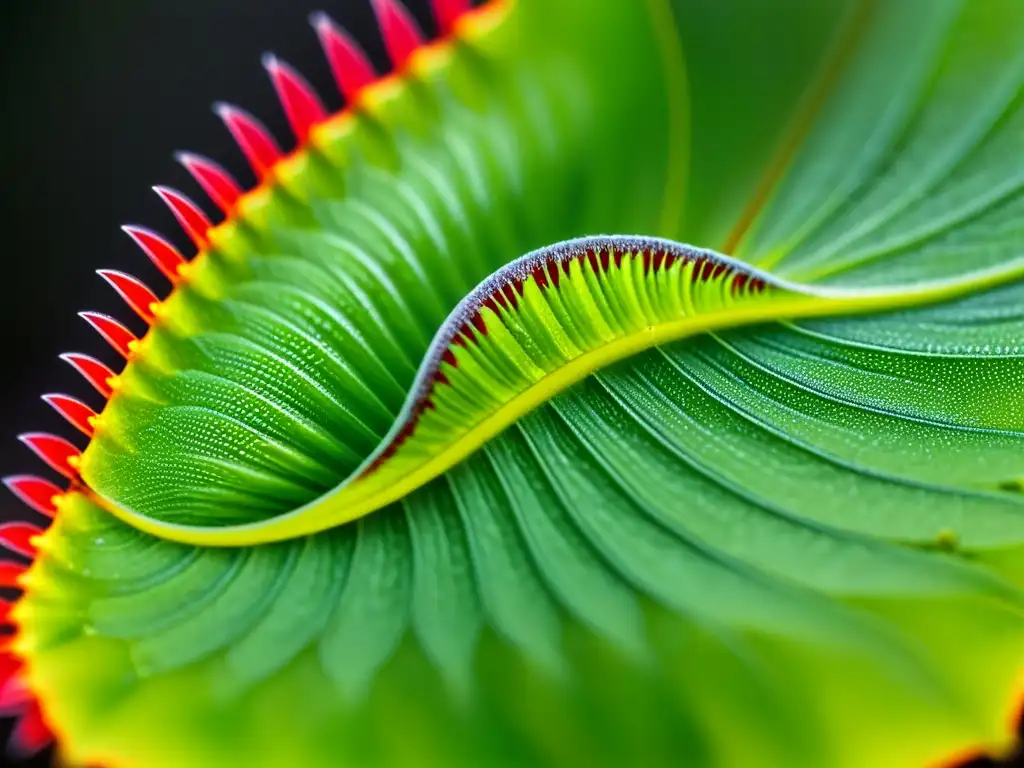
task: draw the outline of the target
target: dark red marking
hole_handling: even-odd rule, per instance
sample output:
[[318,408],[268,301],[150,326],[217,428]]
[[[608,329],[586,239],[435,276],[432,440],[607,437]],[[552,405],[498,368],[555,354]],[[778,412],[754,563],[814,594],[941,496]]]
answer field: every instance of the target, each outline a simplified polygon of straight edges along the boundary
[[740,273],[734,278],[732,289],[734,293],[741,292],[746,284],[748,280],[748,275]]
[[439,371],[434,375],[434,379],[435,384],[442,384],[446,385],[451,386],[450,380],[448,379],[446,375]]
[[94,431],[91,421],[97,415],[91,408],[75,398],[60,394],[46,394],[42,399],[55,410],[73,426],[88,437],[92,437]]
[[599,261],[597,253],[592,249],[588,249],[586,256],[587,261],[592,272],[596,274],[599,273]]
[[560,284],[561,277],[557,262],[548,262],[545,266],[552,285],[557,289]]
[[539,288],[542,289],[548,287],[548,280],[543,266],[535,267],[531,273]]
[[109,316],[93,312],[81,312],[80,316],[84,319],[120,354],[127,359],[131,354],[131,345],[138,340],[136,336],[124,326]]
[[412,17],[404,7],[395,0],[371,0],[388,54],[396,70],[403,68],[412,54],[424,44],[423,36]]
[[661,269],[664,263],[666,255],[663,251],[655,251],[652,256],[652,269],[657,272]]
[[81,456],[78,448],[68,441],[60,437],[46,433],[26,433],[19,436],[19,440],[28,447],[53,470],[70,479],[77,478],[77,470],[71,465],[71,460]]
[[468,324],[464,324],[459,331],[459,336],[464,338],[468,343],[479,344],[479,342],[472,328]]
[[670,253],[664,253],[664,258],[663,267],[667,270],[671,268],[677,260],[677,255]]
[[719,264],[714,270],[712,274],[712,279],[718,279],[722,274],[726,272],[727,268],[726,264]]
[[750,281],[749,291],[756,293],[760,293],[763,292],[766,286],[765,282],[759,278],[752,278]]
[[614,263],[616,268],[621,268],[623,258],[623,254],[619,251],[615,250],[612,255]]
[[606,272],[609,270],[611,262],[611,256],[608,250],[602,249],[599,255],[600,264],[602,271]]
[[478,311],[473,314],[470,321],[475,329],[482,335],[487,336],[487,326],[480,312]]
[[[444,351],[441,359],[445,363],[453,367],[457,367],[458,362],[454,354],[450,348],[449,348]],[[456,343],[460,343],[457,340]]]
[[102,363],[88,356],[74,353],[68,353],[60,357],[71,365],[105,398],[109,398],[113,391],[110,381],[116,376],[109,368]]
[[149,288],[136,278],[121,272],[110,270],[99,270],[98,274],[111,285],[131,308],[147,323],[152,323],[154,318],[152,306],[158,303],[158,299]]
[[452,34],[456,22],[460,17],[471,9],[471,5],[470,0],[432,0],[434,17],[437,21],[439,31],[444,35]]
[[142,227],[127,225],[122,228],[158,268],[172,283],[176,283],[179,278],[178,269],[186,260],[175,247],[153,231]]
[[59,487],[44,479],[28,475],[19,475],[3,478],[3,484],[20,500],[41,515],[52,518],[56,512],[55,499],[64,493]]
[[206,248],[208,244],[208,232],[212,227],[212,223],[198,206],[181,192],[164,186],[157,186],[153,189],[170,209],[179,223],[199,250]]
[[32,699],[13,730],[11,737],[11,747],[17,754],[26,757],[36,754],[44,749],[52,743],[54,737],[52,732],[45,723],[39,702]]
[[243,110],[225,103],[218,103],[214,109],[223,121],[258,177],[263,180],[281,156],[281,152],[275,140],[261,122]]
[[501,291],[504,296],[513,309],[518,309],[518,300],[515,294],[515,290],[510,283],[506,283],[501,289]]
[[643,251],[640,255],[642,263],[643,274],[645,278],[652,268],[653,259],[652,254],[648,251]]
[[500,316],[499,308],[494,296],[493,295],[488,297],[482,302],[482,306],[486,307],[496,314]]
[[422,415],[425,410],[436,410],[436,405],[426,399],[413,409],[407,422],[384,450],[363,473],[364,477],[373,473],[384,463],[395,455],[400,446],[412,435]]
[[314,89],[294,68],[278,59],[271,54],[267,54],[262,61],[269,74],[292,130],[299,144],[306,143],[311,127],[327,118],[327,113]]
[[226,214],[230,215],[235,204],[242,195],[243,191],[235,179],[219,164],[205,157],[187,152],[181,152],[176,154],[176,159],[187,170],[215,204]]
[[31,539],[42,534],[43,530],[30,524],[21,522],[8,522],[0,524],[0,545],[13,553],[30,558],[35,557],[37,550]]
[[347,102],[351,103],[362,89],[376,80],[377,75],[366,55],[345,31],[340,28],[324,13],[319,13],[313,16],[311,20],[332,70],[336,83]]

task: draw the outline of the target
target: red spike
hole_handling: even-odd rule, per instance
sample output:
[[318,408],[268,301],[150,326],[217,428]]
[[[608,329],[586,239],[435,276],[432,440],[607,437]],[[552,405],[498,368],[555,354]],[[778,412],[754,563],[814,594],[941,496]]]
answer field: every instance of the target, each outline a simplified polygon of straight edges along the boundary
[[378,19],[386,49],[395,69],[401,69],[415,50],[424,44],[423,37],[411,15],[397,0],[371,0],[375,12]]
[[21,675],[22,666],[19,662],[8,672],[5,679],[0,681],[0,716],[10,716],[20,714],[33,699],[33,695]]
[[73,479],[77,476],[77,472],[69,461],[81,455],[79,449],[63,438],[45,433],[27,433],[19,436],[19,440],[29,448],[52,469],[68,478]]
[[263,60],[263,64],[271,78],[272,82],[283,107],[294,134],[299,144],[304,143],[307,139],[312,126],[324,120],[327,114],[314,89],[296,70],[271,54],[266,54]]
[[[0,599],[0,626],[9,625],[13,603],[4,599]],[[2,675],[1,671],[0,675]]]
[[97,414],[88,406],[74,398],[60,394],[46,394],[42,399],[55,410],[73,426],[88,437],[92,437],[94,431],[91,421]]
[[113,391],[110,381],[116,374],[102,363],[88,356],[74,353],[61,355],[61,359],[69,363],[105,398],[109,398]]
[[199,250],[204,249],[208,244],[207,232],[213,225],[204,212],[193,202],[183,194],[173,189],[162,186],[155,186],[154,190],[168,206],[179,223]]
[[110,284],[133,310],[147,323],[152,323],[154,316],[152,310],[152,306],[160,302],[149,288],[136,278],[121,272],[112,270],[99,270],[98,274]]
[[226,214],[230,214],[235,204],[243,193],[241,187],[223,167],[208,158],[187,152],[180,152],[175,155],[178,162],[185,167],[214,203]]
[[20,589],[19,579],[27,570],[26,566],[20,563],[0,560],[0,588]]
[[377,75],[365,54],[346,32],[340,28],[324,12],[312,15],[310,21],[314,27],[331,68],[338,87],[347,102],[352,102],[362,89],[377,79]]
[[454,30],[455,23],[460,17],[471,9],[471,5],[470,0],[432,0],[434,16],[438,24],[438,28],[443,35],[451,34]]
[[255,118],[241,109],[224,103],[219,103],[213,108],[225,124],[235,141],[239,146],[253,170],[260,179],[264,178],[282,155],[275,140],[266,128]]
[[45,723],[39,702],[33,699],[12,731],[11,740],[11,748],[19,755],[26,757],[36,754],[51,744],[53,740],[53,733]]
[[[19,679],[24,666],[20,659],[8,650],[0,651],[0,692],[15,689],[19,686],[14,682]],[[24,702],[18,706],[8,708],[0,704],[0,717],[18,714],[23,707]],[[12,604],[4,599],[3,604],[8,615]]]
[[31,539],[42,534],[42,529],[27,523],[19,522],[0,523],[0,545],[16,554],[31,558],[35,556],[37,550]]
[[81,312],[79,316],[84,319],[120,354],[127,359],[131,356],[131,345],[139,340],[134,334],[119,322],[104,314],[93,312]]
[[62,490],[57,486],[41,478],[28,475],[20,475],[4,478],[2,482],[17,498],[41,515],[52,518],[56,511],[54,499],[63,494]]
[[143,251],[158,268],[172,283],[176,283],[179,279],[178,271],[180,266],[185,263],[185,259],[175,247],[154,232],[146,228],[130,225],[126,225],[121,227]]

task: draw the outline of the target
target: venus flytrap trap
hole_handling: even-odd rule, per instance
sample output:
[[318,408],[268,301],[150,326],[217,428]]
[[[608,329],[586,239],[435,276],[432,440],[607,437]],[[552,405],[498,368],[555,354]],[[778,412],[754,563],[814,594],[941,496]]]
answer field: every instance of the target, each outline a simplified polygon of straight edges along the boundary
[[[53,737],[70,766],[355,766],[628,765],[921,767],[1011,748],[1024,666],[1024,465],[1024,280],[1024,7],[1013,0],[908,0],[902,4],[837,0],[759,18],[764,34],[713,67],[692,52],[764,10],[739,0],[728,18],[697,0],[432,2],[440,37],[428,42],[398,0],[372,0],[394,71],[379,77],[351,37],[322,13],[310,17],[347,106],[331,116],[299,72],[270,54],[263,61],[297,142],[288,153],[253,116],[231,104],[215,108],[259,179],[246,191],[216,162],[186,151],[177,157],[225,218],[216,224],[182,192],[155,187],[197,249],[190,259],[148,228],[124,229],[173,286],[166,300],[129,274],[99,273],[149,327],[140,339],[110,316],[81,313],[125,363],[119,372],[86,354],[64,356],[106,401],[101,409],[64,394],[45,398],[89,443],[34,432],[21,438],[65,483],[18,475],[5,482],[39,517],[0,527],[0,542],[19,559],[0,564],[0,584],[23,591],[4,619],[17,628],[0,661],[0,705],[21,713],[14,747],[33,752]],[[760,49],[783,34],[810,69]],[[751,77],[777,90],[771,105],[750,94]],[[751,132],[707,131],[739,123]]]

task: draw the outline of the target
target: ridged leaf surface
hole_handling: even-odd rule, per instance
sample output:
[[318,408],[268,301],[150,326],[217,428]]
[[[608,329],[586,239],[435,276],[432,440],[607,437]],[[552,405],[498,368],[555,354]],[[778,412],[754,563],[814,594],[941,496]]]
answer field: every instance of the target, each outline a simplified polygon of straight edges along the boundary
[[[1014,0],[798,3],[767,16],[758,2],[736,2],[732,19],[699,0],[611,4],[519,0],[499,19],[320,133],[190,266],[121,378],[81,464],[90,491],[66,495],[17,609],[32,679],[73,762],[148,766],[759,765],[783,768],[923,766],[975,751],[1006,749],[1024,661],[1024,378],[1022,128],[1024,6]],[[633,343],[540,396],[448,466],[345,525],[259,544],[259,530],[330,493],[370,460],[389,485],[464,437],[470,427],[611,339],[634,339],[675,319],[715,315],[721,322],[646,344]],[[661,235],[707,247],[670,263],[655,249],[592,249],[555,272],[506,274],[504,300],[445,325],[467,294],[523,254],[568,238],[613,231]],[[128,520],[215,530],[250,524],[257,538],[238,548],[176,543],[120,521],[103,508],[115,505]],[[386,450],[427,370],[435,397],[393,452]],[[764,32],[736,47],[730,39],[744,13]],[[444,327],[476,338],[432,347]],[[842,317],[868,296],[871,313]],[[782,32],[793,43],[771,56]]]

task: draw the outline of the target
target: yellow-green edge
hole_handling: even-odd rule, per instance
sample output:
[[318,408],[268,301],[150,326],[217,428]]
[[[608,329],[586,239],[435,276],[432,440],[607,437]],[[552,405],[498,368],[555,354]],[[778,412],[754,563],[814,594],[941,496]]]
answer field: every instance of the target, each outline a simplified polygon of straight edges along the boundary
[[146,517],[103,498],[97,501],[112,514],[136,528],[162,538],[199,546],[246,546],[299,537],[357,519],[398,500],[446,471],[526,414],[595,371],[647,349],[701,333],[773,321],[897,310],[938,302],[982,291],[1024,277],[1024,259],[996,268],[978,272],[956,279],[888,289],[832,289],[784,284],[780,296],[749,306],[675,319],[614,340],[586,352],[524,390],[433,457],[406,471],[401,477],[375,483],[373,475],[361,477],[358,472],[319,499],[286,514],[254,523],[220,528],[179,525]]

